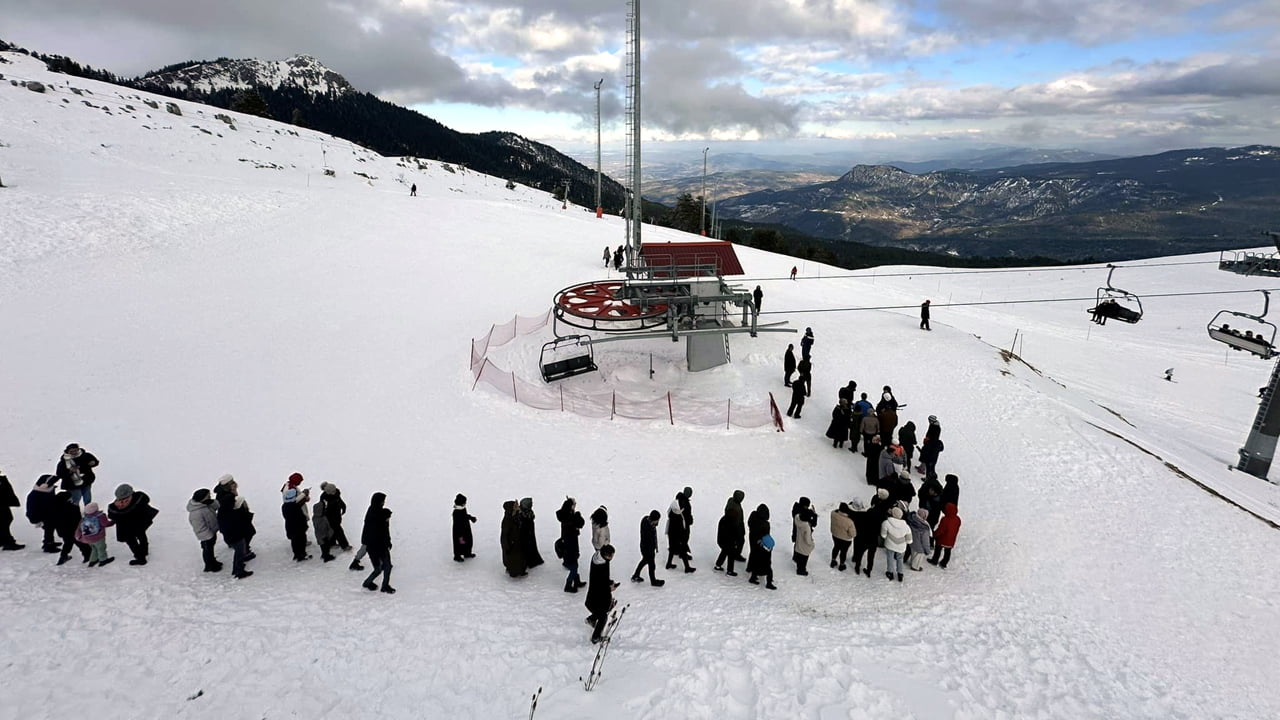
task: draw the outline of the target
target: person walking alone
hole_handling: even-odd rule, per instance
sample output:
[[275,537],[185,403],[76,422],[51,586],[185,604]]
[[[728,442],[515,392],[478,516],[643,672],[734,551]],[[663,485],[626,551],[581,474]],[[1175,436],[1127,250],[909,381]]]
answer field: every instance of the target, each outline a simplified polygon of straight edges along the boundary
[[361,540],[368,550],[368,554],[373,570],[363,583],[363,587],[371,591],[380,589],[374,581],[381,573],[382,577],[381,592],[393,595],[396,591],[389,583],[392,567],[390,551],[392,547],[388,522],[393,512],[385,507],[386,494],[376,491],[371,497],[370,505],[365,516]]
[[921,305],[920,314],[920,329],[927,330],[931,330],[930,323],[930,300],[926,299]]
[[752,294],[754,303],[754,315],[758,317],[761,310],[761,304],[763,296],[763,292],[761,286],[758,284]]
[[642,558],[631,577],[632,582],[644,582],[641,573],[647,566],[650,583],[655,587],[662,587],[666,580],[656,579],[656,554],[658,549],[657,528],[661,520],[661,513],[655,509],[641,519],[639,528],[640,532],[640,550]]

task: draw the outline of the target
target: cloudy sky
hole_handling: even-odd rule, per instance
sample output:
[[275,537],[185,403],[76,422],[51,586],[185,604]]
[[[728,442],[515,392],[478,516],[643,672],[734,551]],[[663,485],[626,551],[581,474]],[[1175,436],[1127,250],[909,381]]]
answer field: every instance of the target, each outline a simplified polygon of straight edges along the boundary
[[[645,140],[767,149],[875,146],[906,159],[933,157],[953,148],[990,144],[1080,148],[1130,153],[1203,145],[1280,144],[1280,0],[641,0]],[[312,54],[360,88],[413,107],[461,131],[510,130],[559,146],[594,144],[595,81],[602,79],[605,142],[621,142],[627,0],[0,0],[0,38],[37,51],[58,53],[128,76],[175,62],[222,56],[280,59],[299,53]]]

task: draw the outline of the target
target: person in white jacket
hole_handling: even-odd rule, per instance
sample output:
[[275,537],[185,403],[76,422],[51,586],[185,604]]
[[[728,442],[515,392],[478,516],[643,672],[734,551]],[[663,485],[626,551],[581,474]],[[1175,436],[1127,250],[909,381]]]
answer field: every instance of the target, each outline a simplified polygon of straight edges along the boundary
[[899,582],[903,582],[903,554],[912,539],[912,531],[903,518],[902,510],[895,506],[889,510],[889,516],[883,523],[881,528],[886,562],[886,578],[893,581],[896,567],[896,577]]

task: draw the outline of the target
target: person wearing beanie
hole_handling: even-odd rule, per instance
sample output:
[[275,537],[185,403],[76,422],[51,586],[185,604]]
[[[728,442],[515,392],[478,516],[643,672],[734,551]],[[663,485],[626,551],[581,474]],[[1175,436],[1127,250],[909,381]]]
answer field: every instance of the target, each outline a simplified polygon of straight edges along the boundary
[[54,497],[55,501],[51,521],[62,542],[61,554],[57,562],[59,566],[68,562],[73,548],[78,548],[82,556],[82,563],[88,563],[92,554],[90,546],[75,539],[82,517],[80,505],[73,500],[70,492],[63,490],[56,493]]
[[842,502],[830,515],[830,526],[833,543],[833,549],[831,555],[830,568],[838,568],[842,573],[847,567],[847,554],[856,536],[856,528],[853,515],[853,511],[847,503]]
[[62,482],[62,489],[71,492],[73,499],[78,503],[82,502],[86,505],[92,501],[91,487],[96,477],[94,470],[99,464],[98,459],[92,454],[82,449],[78,444],[72,443],[67,446],[55,470],[55,474]]
[[144,492],[135,490],[128,484],[120,484],[114,492],[115,499],[108,507],[108,516],[116,527],[118,541],[123,542],[129,547],[134,557],[128,563],[133,566],[146,566],[149,552],[147,529],[151,526],[158,511],[151,506],[149,496]]
[[802,497],[793,505],[792,518],[793,561],[796,566],[796,575],[808,576],[807,565],[809,558],[815,547],[813,533],[818,521],[816,511],[812,508],[810,498]]
[[238,484],[230,474],[220,477],[215,490],[217,508],[218,530],[222,534],[224,543],[233,550],[233,577],[237,579],[245,579],[254,573],[246,569],[245,564],[256,556],[249,550],[249,544],[255,532],[252,521],[253,514],[244,498],[238,494]]
[[195,491],[187,505],[188,519],[194,533],[200,543],[204,565],[204,572],[220,572],[223,568],[223,564],[217,560],[214,552],[218,530],[217,514],[219,509],[219,504],[208,489],[202,488]]
[[938,524],[934,534],[935,545],[932,557],[927,561],[931,564],[936,565],[944,569],[948,566],[961,524],[957,506],[953,503],[948,503],[944,508],[942,520]]
[[668,509],[667,515],[668,557],[665,567],[670,570],[675,568],[674,558],[679,557],[683,563],[685,573],[693,573],[697,569],[691,566],[690,535],[690,526],[692,522],[691,506],[684,490],[677,494]]
[[568,572],[565,583],[564,592],[574,593],[588,584],[581,579],[579,572],[580,550],[579,534],[585,526],[585,520],[576,507],[576,500],[567,496],[560,509],[556,511],[555,515],[560,524],[560,536],[555,545],[556,555],[562,559],[562,565]]
[[545,563],[538,548],[536,536],[535,517],[532,498],[525,497],[520,501],[517,513],[517,526],[518,536],[523,548],[523,554],[527,568],[531,569]]
[[591,514],[590,518],[592,525],[592,540],[593,548],[597,551],[605,545],[611,542],[608,513],[606,507],[601,505]]
[[388,523],[393,512],[385,507],[386,494],[376,491],[371,497],[370,505],[365,516],[362,534],[362,542],[367,548],[373,570],[363,583],[363,587],[371,591],[380,589],[375,581],[378,576],[382,575],[381,592],[393,595],[396,591],[389,583],[392,568],[391,553],[392,545]]
[[897,411],[899,406],[889,386],[885,386],[881,398],[875,407],[879,426],[878,430],[887,445],[892,442],[894,432],[898,424],[898,418]]
[[888,516],[881,526],[880,536],[883,540],[886,563],[886,579],[894,580],[895,572],[898,581],[902,582],[904,578],[903,571],[903,554],[911,541],[912,535],[911,529],[903,519],[903,511],[896,505],[890,508]]
[[[41,475],[27,496],[25,513],[29,522],[43,531],[42,551],[48,553],[57,553],[62,548],[57,539],[54,519],[56,511],[57,499],[55,493],[57,478],[52,475]],[[0,508],[0,516],[4,513]]]
[[352,546],[345,533],[343,522],[347,506],[342,497],[340,489],[334,484],[327,482],[322,482],[320,486],[321,490],[321,495],[318,503],[321,507],[323,516],[327,522],[332,533],[331,547],[335,544],[343,551],[350,551]]
[[0,550],[13,551],[24,549],[25,545],[17,543],[11,532],[11,526],[13,519],[13,513],[11,508],[20,506],[19,500],[13,487],[4,472],[0,469]]
[[89,546],[91,550],[89,562],[89,567],[104,566],[114,561],[114,557],[109,556],[106,541],[107,529],[114,524],[106,513],[102,512],[96,503],[91,502],[86,504],[83,517],[78,526],[75,536],[76,540]]
[[746,568],[750,575],[748,583],[759,585],[758,577],[762,575],[766,577],[766,589],[777,590],[773,582],[772,562],[771,557],[773,545],[771,533],[769,508],[763,502],[749,516],[747,522],[750,551]]
[[720,553],[715,563],[715,571],[724,570],[727,561],[727,575],[732,577],[738,575],[734,570],[735,561],[747,562],[741,555],[745,544],[746,528],[744,520],[744,512],[741,504],[745,497],[745,492],[736,489],[732,496],[727,500],[724,512],[717,529],[717,544],[720,549]]
[[590,642],[594,644],[601,642],[609,613],[616,604],[612,594],[620,585],[611,579],[610,565],[615,553],[614,547],[607,543],[594,554],[591,563],[585,605],[590,613],[586,622],[594,627]]
[[455,496],[452,514],[452,530],[453,558],[455,562],[462,562],[466,559],[475,557],[473,550],[473,535],[471,525],[476,522],[476,517],[469,514],[466,507],[468,498],[460,493]]
[[301,473],[292,473],[282,488],[282,514],[285,526],[286,536],[290,540],[294,562],[301,562],[312,558],[306,551],[309,524],[306,511],[310,498],[309,489],[299,488],[304,481]]
[[521,540],[518,514],[520,509],[516,500],[508,500],[503,503],[503,516],[500,529],[500,542],[502,550],[502,561],[505,569],[509,576],[514,578],[527,576],[527,566],[523,554],[524,546]]
[[655,509],[640,520],[640,550],[642,557],[631,577],[632,582],[644,582],[641,574],[642,570],[647,567],[650,582],[653,587],[663,587],[665,580],[656,579],[656,554],[658,549],[657,528],[661,520],[661,513]]

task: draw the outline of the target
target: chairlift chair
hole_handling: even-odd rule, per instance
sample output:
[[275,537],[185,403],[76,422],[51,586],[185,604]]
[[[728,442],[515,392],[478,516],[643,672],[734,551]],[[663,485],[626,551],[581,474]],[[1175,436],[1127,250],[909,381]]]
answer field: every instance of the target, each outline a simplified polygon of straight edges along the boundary
[[[1254,315],[1243,312],[1227,310],[1219,311],[1207,326],[1208,335],[1213,339],[1226,344],[1237,350],[1247,352],[1263,359],[1270,359],[1276,355],[1274,344],[1277,334],[1277,326],[1264,319],[1269,309],[1269,291],[1261,290],[1264,295],[1264,309],[1260,315]],[[1243,329],[1231,326],[1228,321],[1233,317],[1250,322],[1251,328]]]
[[539,362],[541,373],[545,382],[551,382],[598,370],[598,366],[595,364],[591,338],[586,335],[571,335],[557,338],[544,344],[541,351]]
[[1140,297],[1133,293],[1114,287],[1111,283],[1111,278],[1116,266],[1108,264],[1109,271],[1106,286],[1098,288],[1095,306],[1086,311],[1093,316],[1093,322],[1103,326],[1109,318],[1132,324],[1136,323],[1144,316]]

